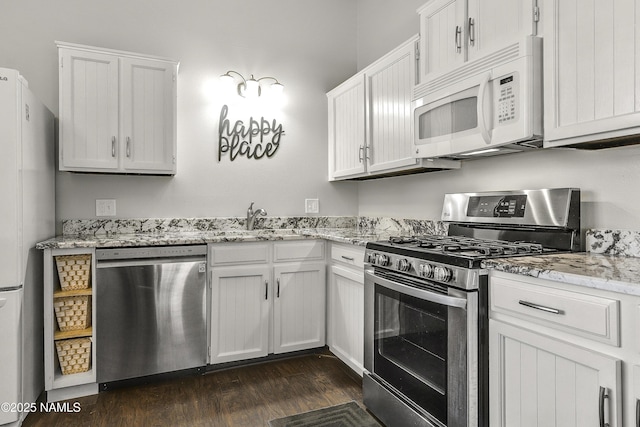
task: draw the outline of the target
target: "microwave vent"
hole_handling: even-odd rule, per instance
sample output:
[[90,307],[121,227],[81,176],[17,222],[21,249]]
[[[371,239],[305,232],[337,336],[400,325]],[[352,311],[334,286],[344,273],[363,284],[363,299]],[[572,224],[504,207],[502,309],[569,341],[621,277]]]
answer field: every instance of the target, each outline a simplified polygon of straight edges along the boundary
[[528,44],[523,41],[511,44],[499,50],[473,61],[471,61],[435,78],[414,87],[413,96],[413,100],[418,99],[451,85],[451,81],[461,81],[501,65],[512,61],[526,54],[525,50],[531,51],[531,48],[525,45],[530,45],[530,38],[527,38]]

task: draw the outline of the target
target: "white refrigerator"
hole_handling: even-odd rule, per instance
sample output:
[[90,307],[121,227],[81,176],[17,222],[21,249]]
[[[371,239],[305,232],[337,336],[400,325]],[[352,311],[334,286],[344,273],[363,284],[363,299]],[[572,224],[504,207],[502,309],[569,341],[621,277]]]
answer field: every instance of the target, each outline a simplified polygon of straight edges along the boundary
[[0,68],[0,405],[0,427],[19,425],[28,413],[20,412],[24,403],[34,403],[44,388],[43,335],[43,267],[42,251],[35,250],[35,243],[55,235],[55,162],[54,158],[55,140],[54,116],[29,90],[27,81],[16,70]]

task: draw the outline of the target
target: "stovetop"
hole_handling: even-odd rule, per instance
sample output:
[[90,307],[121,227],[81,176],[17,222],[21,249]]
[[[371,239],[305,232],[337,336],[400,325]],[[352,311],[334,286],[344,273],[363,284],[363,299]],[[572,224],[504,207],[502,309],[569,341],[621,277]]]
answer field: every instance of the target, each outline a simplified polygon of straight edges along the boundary
[[480,270],[482,261],[487,259],[556,253],[561,251],[532,242],[496,240],[462,236],[422,235],[418,236],[403,236],[393,237],[387,240],[367,243],[364,260],[374,267],[402,274],[454,285],[468,289],[478,286],[468,282],[472,270]]

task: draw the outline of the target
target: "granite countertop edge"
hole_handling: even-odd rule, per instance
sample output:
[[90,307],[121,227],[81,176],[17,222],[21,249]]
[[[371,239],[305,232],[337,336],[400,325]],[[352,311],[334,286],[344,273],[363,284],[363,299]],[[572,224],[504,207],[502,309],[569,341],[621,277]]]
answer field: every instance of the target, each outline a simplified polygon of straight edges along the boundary
[[631,295],[640,296],[640,258],[609,255],[580,252],[581,253],[573,253],[494,259],[484,261],[482,265],[486,269],[499,271],[573,285]]
[[168,232],[99,235],[64,235],[54,237],[36,244],[36,249],[106,248],[151,246],[184,245],[233,242],[275,241],[310,239],[321,239],[363,247],[370,241],[380,240],[389,237],[382,234],[367,232],[361,232],[356,229],[349,228],[319,229],[292,229],[264,230],[260,229],[248,231],[244,230],[235,230],[192,232]]

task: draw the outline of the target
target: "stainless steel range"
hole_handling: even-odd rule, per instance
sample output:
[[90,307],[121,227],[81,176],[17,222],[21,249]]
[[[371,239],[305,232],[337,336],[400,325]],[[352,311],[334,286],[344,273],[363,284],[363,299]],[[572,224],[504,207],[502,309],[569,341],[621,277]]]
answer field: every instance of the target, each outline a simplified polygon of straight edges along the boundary
[[474,427],[488,427],[488,274],[481,266],[483,259],[543,254],[580,250],[580,190],[568,188],[481,193],[446,194],[441,219],[450,222],[448,235],[401,236],[367,244],[365,255],[365,373],[363,381],[364,404],[387,426]]

